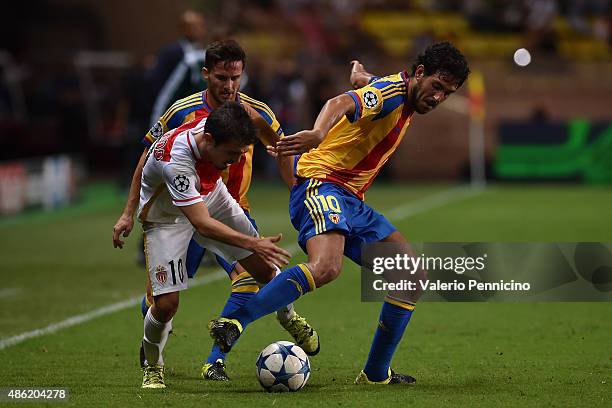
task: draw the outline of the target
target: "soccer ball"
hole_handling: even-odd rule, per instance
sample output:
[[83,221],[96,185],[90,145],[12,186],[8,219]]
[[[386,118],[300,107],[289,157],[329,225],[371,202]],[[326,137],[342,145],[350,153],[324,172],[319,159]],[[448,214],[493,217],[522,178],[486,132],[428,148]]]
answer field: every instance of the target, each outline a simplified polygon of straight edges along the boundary
[[258,380],[264,389],[269,392],[299,391],[306,383],[310,375],[310,365],[309,360],[303,349],[293,343],[285,341],[280,341],[271,344],[264,349],[260,354],[256,363]]

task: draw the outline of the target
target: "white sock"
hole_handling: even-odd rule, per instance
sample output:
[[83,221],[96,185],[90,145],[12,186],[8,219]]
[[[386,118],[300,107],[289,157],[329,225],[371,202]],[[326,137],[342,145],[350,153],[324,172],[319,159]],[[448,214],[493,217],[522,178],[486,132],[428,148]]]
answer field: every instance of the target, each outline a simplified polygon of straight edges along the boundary
[[[278,309],[276,313],[278,319],[281,323],[285,323],[291,319],[295,314],[294,307],[292,303],[291,303],[282,308]],[[275,267],[276,271],[275,275],[277,276],[282,272],[276,265]],[[266,286],[264,285],[260,285],[260,287]]]
[[293,303],[291,303],[282,308],[277,310],[276,314],[278,319],[281,323],[285,323],[291,319],[295,314]]
[[150,364],[164,365],[162,353],[168,338],[169,333],[172,328],[172,319],[166,323],[157,321],[151,313],[151,309],[150,307],[144,319],[144,328],[143,345],[146,359],[145,364]]

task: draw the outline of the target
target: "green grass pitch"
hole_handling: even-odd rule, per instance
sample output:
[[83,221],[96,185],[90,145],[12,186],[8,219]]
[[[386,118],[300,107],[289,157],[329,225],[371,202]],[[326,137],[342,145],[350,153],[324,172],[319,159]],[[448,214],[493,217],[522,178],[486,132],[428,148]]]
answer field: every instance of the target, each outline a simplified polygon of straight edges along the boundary
[[[612,394],[612,303],[420,303],[392,363],[396,370],[413,374],[419,382],[413,387],[367,387],[352,385],[367,355],[381,305],[360,302],[358,267],[346,260],[341,277],[336,281],[296,302],[296,307],[321,333],[322,353],[311,359],[312,375],[306,387],[298,393],[269,394],[262,391],[255,377],[255,359],[266,344],[289,338],[271,315],[250,326],[227,360],[230,383],[205,382],[199,378],[200,366],[212,346],[204,325],[221,310],[229,290],[228,279],[218,279],[184,292],[166,352],[167,390],[142,390],[137,350],[143,331],[139,308],[135,306],[0,350],[0,387],[66,387],[71,393],[67,406],[374,406],[609,406]],[[126,249],[112,249],[111,230],[123,202],[112,188],[101,186],[89,190],[80,204],[53,214],[30,214],[0,221],[0,240],[3,264],[0,287],[0,341],[141,294],[146,274],[134,263],[138,233],[129,237]],[[433,208],[413,212],[394,223],[412,241],[610,241],[612,228],[612,192],[611,188],[555,185],[492,186],[486,191]],[[295,242],[295,234],[287,217],[287,192],[279,187],[255,183],[251,196],[253,213],[264,235],[283,231],[285,246]],[[366,201],[383,213],[449,189],[443,185],[378,185],[373,186]],[[198,276],[211,275],[213,267],[203,267]],[[296,253],[293,260],[303,260],[303,254]]]

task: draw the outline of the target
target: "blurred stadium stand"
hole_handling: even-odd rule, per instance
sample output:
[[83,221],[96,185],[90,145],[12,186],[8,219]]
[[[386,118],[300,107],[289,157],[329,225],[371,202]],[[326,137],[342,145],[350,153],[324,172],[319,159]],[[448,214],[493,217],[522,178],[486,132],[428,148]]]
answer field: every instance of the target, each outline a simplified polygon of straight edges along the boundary
[[[200,11],[207,17],[208,41],[230,37],[238,39],[247,51],[247,79],[243,85],[247,94],[267,102],[277,114],[287,134],[311,125],[324,100],[348,89],[349,60],[360,59],[371,72],[390,73],[407,68],[416,54],[434,40],[450,40],[466,53],[473,69],[483,73],[486,93],[485,148],[488,165],[495,160],[502,122],[531,123],[537,117],[562,125],[578,118],[612,124],[612,62],[611,58],[612,10],[609,0],[560,1],[413,0],[409,1],[357,0],[162,1],[33,0],[4,10],[0,54],[0,138],[3,148],[1,162],[68,153],[83,160],[91,176],[128,178],[139,150],[132,148],[143,135],[133,133],[130,121],[150,108],[139,96],[157,50],[178,36],[178,15],[189,7]],[[447,108],[414,120],[406,140],[383,174],[394,179],[462,179],[469,173],[469,117],[465,103],[448,104]],[[534,62],[523,69],[513,64],[512,55],[520,46],[530,49]],[[255,171],[272,178],[274,170],[260,149],[255,159]]]

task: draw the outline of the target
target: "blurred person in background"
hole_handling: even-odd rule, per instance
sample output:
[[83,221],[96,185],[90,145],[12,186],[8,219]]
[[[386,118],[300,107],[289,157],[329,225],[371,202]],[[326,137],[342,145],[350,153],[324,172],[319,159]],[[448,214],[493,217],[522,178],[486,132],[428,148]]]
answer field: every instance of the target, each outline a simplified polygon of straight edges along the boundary
[[[204,43],[207,31],[204,16],[199,12],[192,10],[186,10],[180,15],[179,24],[181,35],[177,40],[161,48],[156,56],[147,55],[138,66],[127,75],[125,88],[127,93],[126,98],[129,104],[130,114],[128,134],[129,139],[124,154],[130,158],[124,161],[131,163],[139,150],[135,143],[152,126],[173,102],[205,88],[206,83],[201,73],[205,58]],[[144,246],[141,238],[138,254],[138,264],[144,264]],[[131,173],[131,168],[121,174]]]
[[527,48],[547,53],[554,53],[557,46],[553,23],[559,12],[558,3],[554,0],[531,0],[525,2],[526,11],[525,22]]
[[150,125],[153,125],[173,102],[205,88],[206,84],[201,74],[201,70],[205,59],[204,43],[207,31],[204,16],[196,11],[188,10],[182,13],[180,20],[181,37],[176,41],[162,48],[158,55],[154,65],[148,76],[153,103],[152,111],[150,117]]

